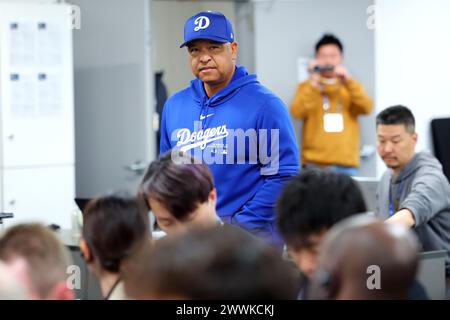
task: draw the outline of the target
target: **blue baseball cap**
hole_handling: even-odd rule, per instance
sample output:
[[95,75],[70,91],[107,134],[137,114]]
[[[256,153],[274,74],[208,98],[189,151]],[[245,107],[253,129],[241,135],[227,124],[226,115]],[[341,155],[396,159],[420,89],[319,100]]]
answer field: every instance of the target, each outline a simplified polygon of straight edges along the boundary
[[181,48],[185,46],[191,41],[199,39],[206,39],[224,43],[234,41],[234,35],[231,23],[221,12],[205,11],[196,14],[187,20],[184,27],[184,43],[179,47]]

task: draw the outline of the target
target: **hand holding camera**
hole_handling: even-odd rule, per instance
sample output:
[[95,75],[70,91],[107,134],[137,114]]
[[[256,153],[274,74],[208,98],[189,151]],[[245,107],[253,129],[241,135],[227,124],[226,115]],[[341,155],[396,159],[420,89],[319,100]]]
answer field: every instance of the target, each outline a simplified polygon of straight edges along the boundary
[[344,67],[341,65],[339,65],[334,68],[334,73],[336,78],[340,79],[341,81],[345,82],[351,79],[351,76],[348,70]]
[[313,87],[318,87],[321,79],[321,75],[320,72],[317,72],[315,71],[317,66],[319,66],[317,60],[312,60],[311,62],[310,60],[308,67],[308,71],[310,74],[310,81]]
[[312,72],[321,74],[326,73],[330,73],[334,71],[334,66],[332,65],[315,65],[313,68]]
[[320,82],[322,77],[327,78],[337,78],[344,82],[351,79],[351,75],[345,67],[341,65],[334,66],[330,64],[320,64],[317,60],[313,60],[309,63],[308,70],[310,73],[310,79],[313,86],[317,87]]

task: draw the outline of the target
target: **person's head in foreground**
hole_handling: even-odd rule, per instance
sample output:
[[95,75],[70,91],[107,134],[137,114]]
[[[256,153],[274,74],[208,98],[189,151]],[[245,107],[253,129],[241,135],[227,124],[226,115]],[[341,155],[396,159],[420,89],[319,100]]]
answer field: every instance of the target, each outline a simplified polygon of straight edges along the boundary
[[262,241],[247,235],[236,229],[220,228],[212,228],[195,230],[178,236],[164,238],[158,241],[153,250],[141,255],[141,261],[136,263],[134,271],[130,276],[138,281],[127,280],[127,283],[134,283],[136,287],[128,289],[129,295],[139,299],[288,299],[294,299],[296,295],[296,286],[292,276],[292,270],[280,256]]
[[29,286],[27,277],[26,273],[27,266],[25,261],[21,258],[7,264],[0,260],[0,300],[26,300],[32,298],[27,292],[27,287],[31,287]]
[[302,273],[308,277],[312,276],[315,271],[317,263],[317,258],[322,240],[330,228],[339,221],[352,215],[366,212],[366,206],[361,192],[355,182],[348,175],[322,170],[304,170],[287,184],[280,197],[276,206],[277,214],[277,221],[281,233],[286,242],[289,254]]
[[409,291],[414,281],[418,264],[418,254],[419,246],[415,235],[407,228],[401,225],[388,224],[366,215],[361,215],[346,219],[332,228],[325,240],[320,254],[318,269],[313,279],[312,299],[407,299]]
[[24,261],[24,267],[26,271],[24,275],[26,286],[27,294],[30,299],[69,300],[74,299],[74,292],[67,286],[68,268],[72,263],[68,249],[59,240],[53,231],[40,224],[19,224],[8,229],[4,235],[0,238],[0,259],[8,263],[13,263],[18,259]]
[[392,169],[396,175],[413,159],[415,152],[415,148],[417,141],[417,134],[415,130],[415,119],[411,111],[406,107],[399,105],[387,108],[378,114],[376,119],[377,131],[377,149],[380,156],[386,165],[388,167]]
[[98,278],[103,296],[108,299],[125,299],[121,274],[121,269],[123,262],[132,257],[140,248],[150,241],[151,237],[148,214],[144,206],[134,198],[127,198],[120,196],[107,196],[94,199],[89,202],[83,212],[83,227],[82,238],[80,242],[80,249],[87,264],[90,271],[94,273]]
[[139,193],[153,213],[160,228],[170,235],[182,233],[192,229],[198,228],[211,227],[215,226],[219,222],[216,212],[217,193],[215,189],[211,172],[207,165],[198,161],[187,153],[173,153],[169,151],[156,160],[151,163],[145,174],[141,184]]

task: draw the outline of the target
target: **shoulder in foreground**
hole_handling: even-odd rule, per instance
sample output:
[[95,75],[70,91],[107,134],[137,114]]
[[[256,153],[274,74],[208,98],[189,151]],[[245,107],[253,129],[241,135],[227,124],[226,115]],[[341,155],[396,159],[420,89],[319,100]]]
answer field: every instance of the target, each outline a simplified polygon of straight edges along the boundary
[[223,222],[222,227],[225,230],[232,230],[232,232],[237,232],[244,236],[244,237],[249,239],[252,241],[256,240],[257,241],[263,243],[264,243],[262,239],[259,238],[242,228],[236,225],[231,224],[226,222]]
[[170,96],[165,103],[164,108],[168,108],[171,110],[175,110],[172,108],[177,108],[176,106],[180,107],[182,106],[192,99],[190,93],[189,88],[185,88],[185,89],[179,91]]
[[421,151],[416,154],[416,162],[418,166],[427,166],[432,167],[440,171],[442,171],[442,166],[438,159],[428,151]]
[[171,102],[175,101],[179,99],[182,99],[188,96],[190,96],[190,87],[188,87],[178,91],[170,96],[167,101],[167,102]]
[[271,98],[279,98],[275,93],[265,86],[260,83],[261,82],[256,82],[244,87],[244,90],[246,90],[251,93],[249,94],[259,95],[264,98],[266,99]]
[[246,96],[246,98],[254,101],[250,104],[256,107],[262,107],[270,109],[282,107],[287,109],[286,104],[282,101],[280,97],[270,90],[264,86],[258,83],[259,84],[253,84],[243,88],[242,94]]

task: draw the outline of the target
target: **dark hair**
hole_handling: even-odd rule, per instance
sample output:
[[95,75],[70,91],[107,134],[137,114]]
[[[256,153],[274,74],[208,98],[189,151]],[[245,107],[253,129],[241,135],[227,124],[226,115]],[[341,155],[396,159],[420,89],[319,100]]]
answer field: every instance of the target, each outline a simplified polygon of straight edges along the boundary
[[343,52],[343,46],[340,40],[332,34],[324,34],[320,40],[316,43],[315,48],[315,53],[317,54],[321,46],[332,44],[337,46],[342,54]]
[[96,258],[98,258],[102,268],[112,272],[119,272],[122,261],[131,255],[135,249],[137,247],[151,238],[148,213],[144,205],[135,198],[128,198],[113,195],[94,199],[89,202],[84,210],[83,219],[83,237]]
[[287,244],[296,248],[301,248],[306,245],[308,237],[330,228],[337,222],[349,216],[360,213],[366,212],[366,206],[361,191],[352,178],[346,175],[324,170],[304,170],[290,181],[283,191],[276,205],[277,217],[277,222],[281,233],[286,240]]
[[415,133],[415,119],[413,113],[407,107],[400,105],[396,105],[387,108],[379,113],[376,118],[376,125],[396,125],[401,124],[405,125],[407,132],[411,133]]
[[294,299],[296,295],[296,285],[293,276],[294,271],[280,255],[262,241],[247,234],[240,229],[228,227],[215,227],[206,229],[200,229],[180,236],[163,238],[157,242],[152,252],[148,257],[138,264],[140,268],[140,272],[134,272],[133,277],[140,280],[138,284],[141,289],[133,291],[141,295],[137,298],[150,297],[177,297],[189,299],[202,299],[215,300],[230,299],[234,300],[249,299]]
[[177,153],[177,159],[172,159],[172,153],[169,151],[158,159],[152,162],[146,172],[140,186],[139,195],[148,203],[147,199],[152,198],[162,203],[175,218],[182,221],[188,217],[199,205],[207,201],[210,193],[214,188],[213,178],[210,170],[207,165],[200,162],[196,159],[186,153]]

